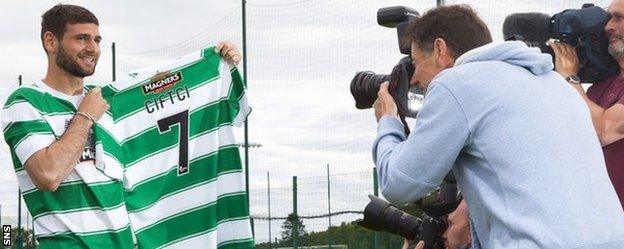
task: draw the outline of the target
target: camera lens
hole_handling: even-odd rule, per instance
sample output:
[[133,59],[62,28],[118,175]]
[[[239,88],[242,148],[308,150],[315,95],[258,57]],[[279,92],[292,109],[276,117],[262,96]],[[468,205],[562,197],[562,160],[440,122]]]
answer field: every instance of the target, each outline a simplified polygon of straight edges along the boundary
[[351,82],[350,88],[352,96],[353,96],[356,102],[356,108],[361,109],[366,109],[371,108],[375,100],[376,100],[380,85],[384,82],[389,80],[389,75],[377,74],[371,71],[365,71],[363,72],[358,72],[354,77]]
[[375,196],[369,195],[371,202],[366,207],[364,211],[364,220],[359,222],[360,225],[369,229],[380,231],[386,231],[390,233],[397,234],[408,239],[414,239],[418,235],[421,222],[418,218],[406,213]]

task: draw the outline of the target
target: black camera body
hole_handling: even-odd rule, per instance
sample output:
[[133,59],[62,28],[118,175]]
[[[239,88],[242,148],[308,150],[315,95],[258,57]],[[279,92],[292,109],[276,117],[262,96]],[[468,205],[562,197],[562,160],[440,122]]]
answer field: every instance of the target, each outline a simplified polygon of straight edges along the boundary
[[[410,108],[410,96],[414,96],[413,98],[419,99],[418,95],[422,95],[419,89],[414,87],[410,88],[410,80],[414,71],[409,55],[400,60],[398,64],[393,69],[391,75],[377,74],[371,71],[358,72],[353,78],[350,85],[350,90],[356,102],[356,108],[361,109],[366,109],[371,108],[376,99],[381,83],[387,81],[390,83],[389,90],[394,99],[398,109],[399,113],[402,117],[416,117],[417,112],[417,108]],[[418,12],[408,7],[400,6],[394,6],[379,9],[377,13],[377,21],[379,25],[392,28],[397,28],[397,33],[400,53],[410,55],[410,45],[403,42],[405,33],[410,21],[414,20],[420,16]]]
[[567,9],[550,17],[540,13],[519,13],[508,16],[502,28],[507,40],[520,40],[532,47],[539,47],[542,52],[551,54],[554,63],[555,55],[551,48],[545,44],[548,38],[553,38],[570,45],[576,48],[579,61],[579,69],[578,76],[584,82],[597,83],[610,76],[617,74],[620,67],[608,52],[608,40],[603,29],[610,18],[610,14],[603,9],[592,4],[584,4],[581,9]]
[[571,45],[577,48],[577,52],[580,64],[578,75],[583,81],[597,83],[608,77],[617,73],[619,69],[617,62],[611,57],[608,51],[609,42],[604,32],[604,28],[610,17],[609,13],[603,9],[593,4],[584,4],[581,9],[568,9],[554,15],[551,19],[551,28],[553,37]]

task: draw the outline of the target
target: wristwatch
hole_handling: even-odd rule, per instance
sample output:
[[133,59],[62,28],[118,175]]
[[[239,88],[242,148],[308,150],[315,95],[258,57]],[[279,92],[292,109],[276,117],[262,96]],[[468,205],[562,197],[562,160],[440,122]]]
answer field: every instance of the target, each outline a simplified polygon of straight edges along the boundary
[[579,77],[575,75],[569,75],[571,76],[567,76],[565,79],[568,83],[577,85],[582,83],[581,82],[581,81]]

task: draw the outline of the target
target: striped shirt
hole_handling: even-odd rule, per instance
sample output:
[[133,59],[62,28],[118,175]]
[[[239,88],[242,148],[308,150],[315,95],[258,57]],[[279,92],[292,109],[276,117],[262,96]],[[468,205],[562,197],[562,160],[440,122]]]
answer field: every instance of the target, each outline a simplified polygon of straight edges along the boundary
[[111,106],[110,110],[103,116],[95,130],[97,158],[97,167],[110,176],[123,180],[129,217],[139,248],[254,248],[254,242],[252,237],[244,178],[239,151],[232,131],[234,125],[240,126],[251,110],[247,103],[244,82],[236,68],[230,68],[211,47],[178,59],[172,63],[132,73],[128,77],[103,88],[102,94]]
[[4,106],[1,118],[5,140],[9,146],[15,171],[23,198],[33,218],[35,236],[40,243],[39,248],[133,248],[132,236],[124,200],[122,183],[107,176],[94,167],[94,150],[92,141],[86,145],[80,160],[69,175],[54,192],[42,191],[35,186],[22,165],[36,152],[47,147],[63,135],[87,89],[84,90],[82,95],[70,96],[54,90],[41,81],[32,85],[20,87],[9,96]]

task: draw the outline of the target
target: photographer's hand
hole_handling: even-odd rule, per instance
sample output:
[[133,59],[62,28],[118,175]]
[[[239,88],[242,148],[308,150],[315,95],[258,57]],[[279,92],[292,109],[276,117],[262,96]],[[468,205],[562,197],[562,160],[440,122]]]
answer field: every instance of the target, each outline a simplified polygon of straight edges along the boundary
[[390,94],[388,90],[389,82],[383,82],[380,86],[378,93],[378,97],[374,103],[373,106],[375,110],[375,115],[378,122],[384,115],[390,115],[398,118],[398,110],[395,102],[393,98]]
[[402,249],[424,249],[425,247],[425,245],[424,241],[420,241],[417,243],[415,247],[409,248],[410,242],[409,240],[405,239],[404,238],[404,243],[402,247]]
[[560,42],[553,41],[549,41],[548,44],[553,50],[555,54],[555,71],[559,73],[564,78],[569,76],[578,74],[579,66],[579,60],[575,48],[568,44]]

